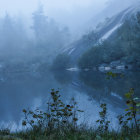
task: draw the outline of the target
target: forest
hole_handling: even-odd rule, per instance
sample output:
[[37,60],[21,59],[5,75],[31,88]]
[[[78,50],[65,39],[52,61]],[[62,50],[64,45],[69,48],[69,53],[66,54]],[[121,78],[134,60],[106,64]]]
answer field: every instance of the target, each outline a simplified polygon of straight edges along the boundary
[[138,12],[136,17],[132,16],[130,21],[130,19],[125,21],[125,23],[108,39],[104,41],[103,41],[95,46],[94,46],[86,52],[80,57],[79,62],[78,64],[80,68],[85,69],[83,68],[88,68],[90,69],[94,67],[98,66],[105,63],[106,64],[108,64],[112,62],[112,61],[116,61],[119,60],[127,64],[133,65],[135,69],[138,68],[140,68],[140,45],[139,47],[140,41],[140,13]]

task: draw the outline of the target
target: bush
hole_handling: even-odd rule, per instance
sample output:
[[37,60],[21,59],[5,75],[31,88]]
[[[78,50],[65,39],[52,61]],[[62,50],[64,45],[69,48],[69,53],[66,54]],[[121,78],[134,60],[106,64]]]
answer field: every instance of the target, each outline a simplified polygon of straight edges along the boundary
[[23,109],[23,111],[25,118],[22,122],[22,125],[25,126],[31,127],[31,131],[32,130],[36,132],[40,132],[41,131],[45,133],[53,133],[54,131],[61,132],[69,131],[74,130],[76,129],[77,125],[78,118],[77,115],[78,112],[83,112],[83,111],[78,109],[77,103],[74,99],[74,98],[71,99],[70,104],[66,104],[61,100],[61,96],[59,93],[59,91],[54,91],[56,90],[52,89],[51,96],[51,101],[47,103],[47,111],[45,112],[41,110],[37,109],[34,111]]

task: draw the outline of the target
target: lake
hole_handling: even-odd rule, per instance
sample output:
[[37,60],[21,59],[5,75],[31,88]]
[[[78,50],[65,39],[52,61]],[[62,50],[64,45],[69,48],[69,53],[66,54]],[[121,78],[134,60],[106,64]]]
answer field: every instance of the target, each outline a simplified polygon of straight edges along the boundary
[[112,122],[112,127],[116,127],[117,121],[116,116],[124,111],[126,107],[124,94],[129,91],[130,88],[134,88],[136,96],[140,98],[140,72],[123,72],[122,75],[117,77],[108,79],[107,75],[103,73],[95,71],[91,71],[85,72],[79,71],[75,72],[69,71],[59,71],[53,72],[48,70],[44,72],[15,72],[10,73],[0,74],[0,121],[1,127],[7,127],[13,130],[22,129],[21,123],[23,118],[22,110],[25,108],[36,109],[37,107],[41,108],[45,108],[47,102],[50,98],[50,93],[51,89],[59,89],[63,101],[68,103],[73,96],[78,103],[79,108],[86,111],[80,115],[80,121],[86,123],[90,125],[95,125],[95,121],[97,120],[99,116],[98,114],[100,110],[100,103],[107,103],[108,111],[108,116]]

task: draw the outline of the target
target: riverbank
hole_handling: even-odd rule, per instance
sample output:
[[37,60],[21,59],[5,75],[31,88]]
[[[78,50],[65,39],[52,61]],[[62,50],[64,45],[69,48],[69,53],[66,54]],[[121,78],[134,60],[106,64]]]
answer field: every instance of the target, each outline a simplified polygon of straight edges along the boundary
[[5,136],[0,135],[0,140],[138,140],[140,139],[140,135],[134,133],[130,133],[118,132],[120,133],[114,132],[108,132],[100,134],[96,131],[91,129],[87,130],[83,130],[83,128],[73,131],[70,131],[65,133],[61,133],[61,135],[59,131],[54,131],[54,132],[50,134],[51,133],[44,133],[29,131],[25,132],[15,133]]
[[[100,104],[100,108],[99,117],[97,121],[96,120],[97,128],[95,125],[91,127],[89,127],[87,123],[78,123],[79,118],[79,114],[83,113],[84,111],[79,109],[79,107],[76,102],[74,98],[72,98],[69,104],[65,104],[61,99],[61,94],[60,96],[59,91],[54,91],[56,90],[52,89],[51,94],[51,98],[47,104],[47,109],[48,110],[44,111],[38,108],[34,110],[29,110],[23,109],[24,119],[22,122],[23,130],[18,132],[19,131],[11,133],[9,129],[4,130],[0,130],[0,140],[139,140],[140,138],[140,129],[139,127],[140,123],[139,114],[140,108],[140,103],[139,98],[134,97],[134,89],[130,89],[130,91],[129,92],[125,94],[126,99],[126,103],[128,107],[128,108],[125,109],[124,113],[118,116],[118,126],[117,130],[113,129],[111,125],[111,122],[108,117],[108,109],[107,104],[104,103]],[[88,120],[85,121],[88,122]]]

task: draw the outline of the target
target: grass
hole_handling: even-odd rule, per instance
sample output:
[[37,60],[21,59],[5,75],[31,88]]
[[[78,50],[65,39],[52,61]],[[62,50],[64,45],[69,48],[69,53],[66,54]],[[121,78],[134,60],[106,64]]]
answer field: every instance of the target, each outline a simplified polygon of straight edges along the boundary
[[136,133],[134,133],[118,132],[118,133],[114,131],[110,132],[103,133],[99,133],[95,130],[80,130],[70,131],[63,133],[64,132],[60,133],[60,132],[56,130],[57,131],[52,131],[52,132],[47,134],[41,133],[37,133],[33,131],[28,131],[24,132],[14,133],[11,134],[6,136],[0,137],[0,140],[140,140],[140,135]]
[[0,140],[140,140],[140,122],[139,118],[140,108],[140,103],[139,98],[134,97],[134,89],[130,89],[130,91],[129,92],[125,94],[126,99],[126,103],[128,107],[125,111],[123,115],[118,116],[118,126],[119,124],[121,129],[119,131],[115,130],[110,130],[110,121],[108,120],[107,113],[107,105],[105,104],[100,104],[101,110],[99,113],[100,118],[95,122],[98,124],[98,128],[95,129],[94,126],[90,128],[84,124],[82,124],[78,125],[78,114],[84,112],[78,108],[77,102],[73,99],[71,99],[70,103],[66,104],[61,100],[61,96],[58,91],[55,91],[54,88],[51,92],[51,100],[47,103],[46,110],[48,110],[44,112],[44,111],[39,109],[33,110],[35,111],[23,109],[24,117],[25,115],[23,122],[22,120],[22,124],[26,129],[22,131],[18,132],[11,133],[8,129],[4,130],[0,130]]

